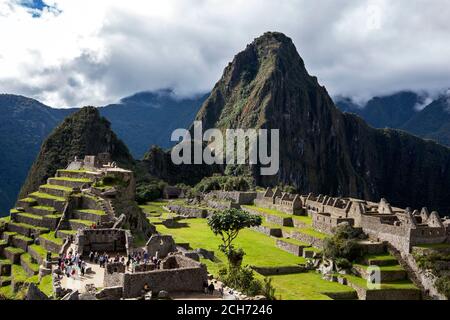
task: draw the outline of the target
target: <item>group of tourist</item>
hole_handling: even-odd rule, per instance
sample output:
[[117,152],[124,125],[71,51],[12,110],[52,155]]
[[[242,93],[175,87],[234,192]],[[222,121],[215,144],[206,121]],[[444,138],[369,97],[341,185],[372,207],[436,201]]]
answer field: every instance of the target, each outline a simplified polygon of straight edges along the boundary
[[146,250],[142,251],[136,251],[131,254],[128,255],[128,258],[126,262],[126,266],[128,270],[133,270],[133,267],[144,264],[148,264],[152,263],[153,264],[159,269],[161,262],[161,260],[154,256],[151,257]]
[[121,257],[117,254],[114,258],[110,258],[110,257],[106,252],[102,254],[100,254],[97,252],[90,251],[89,255],[89,259],[90,263],[94,263],[99,265],[101,268],[105,268],[107,263],[116,263],[120,262],[125,263],[125,259],[124,257],[120,258]]
[[89,255],[89,261],[92,263],[98,264],[101,268],[105,268],[107,264],[117,263],[121,263],[126,266],[127,270],[131,271],[136,266],[144,264],[148,264],[153,263],[158,269],[160,266],[161,260],[153,256],[151,258],[147,251],[138,251],[134,252],[127,257],[118,255],[116,255],[112,258],[106,253],[100,254],[96,252],[91,251]]
[[61,255],[58,259],[58,268],[61,272],[61,273],[65,275],[69,278],[71,277],[75,278],[77,276],[84,276],[86,272],[87,265],[85,261],[84,261],[79,253],[74,254],[72,249],[70,249],[66,256]]

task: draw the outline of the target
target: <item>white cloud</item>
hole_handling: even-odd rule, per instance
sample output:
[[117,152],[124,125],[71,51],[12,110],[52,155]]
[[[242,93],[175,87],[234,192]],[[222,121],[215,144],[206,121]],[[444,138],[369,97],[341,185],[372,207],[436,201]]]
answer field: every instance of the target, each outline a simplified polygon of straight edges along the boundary
[[317,75],[332,95],[349,95],[359,98],[405,89],[434,91],[450,86],[450,44],[448,40],[450,8],[443,0],[393,0],[321,0],[317,1],[299,0],[268,1],[256,0],[200,0],[196,1],[174,0],[163,1],[113,0],[61,0],[45,1],[51,8],[45,8],[38,19],[15,0],[0,0],[0,92],[23,94],[36,98],[52,106],[99,105],[110,103],[137,91],[173,87],[178,93],[186,95],[211,89],[230,60],[252,40],[266,31],[282,31],[293,39],[311,74]]

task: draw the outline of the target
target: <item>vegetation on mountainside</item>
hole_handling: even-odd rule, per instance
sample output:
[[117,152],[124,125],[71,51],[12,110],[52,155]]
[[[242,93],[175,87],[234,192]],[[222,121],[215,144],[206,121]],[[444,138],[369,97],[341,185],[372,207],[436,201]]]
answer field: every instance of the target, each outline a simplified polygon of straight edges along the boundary
[[437,289],[439,293],[443,294],[447,299],[450,299],[450,276],[446,275],[448,276],[439,277],[436,281],[435,284]]
[[361,231],[355,229],[348,224],[344,224],[339,226],[335,228],[335,232],[333,236],[325,238],[323,253],[325,257],[334,260],[339,268],[348,269],[352,267],[352,261],[354,261],[362,256],[361,248],[357,245],[357,240],[360,240],[362,235]]
[[164,181],[156,179],[147,179],[141,181],[137,183],[136,190],[136,201],[140,206],[148,202],[163,198],[162,197],[164,188],[168,185]]
[[279,129],[280,136],[279,151],[280,169],[278,174],[273,176],[261,176],[257,167],[252,172],[258,185],[273,186],[282,183],[295,186],[300,193],[331,194],[341,196],[349,196],[377,201],[383,196],[389,199],[392,205],[402,207],[429,207],[444,213],[450,210],[450,199],[447,194],[450,187],[450,150],[435,143],[423,140],[401,131],[391,130],[378,130],[369,126],[359,117],[353,114],[343,113],[336,108],[326,89],[320,85],[316,77],[310,76],[291,39],[280,33],[269,32],[256,39],[237,55],[225,69],[223,74],[199,112],[195,120],[202,121],[204,130],[218,127],[222,129],[243,128]]
[[193,188],[195,192],[199,192],[206,193],[210,191],[220,190],[229,191],[248,191],[254,189],[254,181],[252,177],[244,176],[239,176],[214,175],[214,176],[205,178],[201,181]]
[[[443,265],[446,266],[450,261],[450,254],[434,251],[423,253],[413,253],[414,258],[419,268],[424,271],[429,271],[438,278],[435,283],[436,288],[438,292],[442,294],[448,298],[450,298],[450,276],[449,276],[443,272]],[[423,247],[433,249],[448,248],[448,244],[440,244],[432,246],[428,246],[424,245]],[[444,271],[446,268],[444,266]]]
[[106,119],[101,117],[98,110],[93,107],[85,107],[65,119],[50,135],[44,142],[38,156],[29,173],[28,177],[21,190],[20,198],[23,198],[43,185],[47,179],[53,177],[58,169],[65,168],[69,162],[73,160],[75,156],[82,157],[85,155],[96,155],[103,152],[109,152],[112,159],[118,163],[121,167],[130,168],[133,166],[134,162],[126,146],[117,137],[110,127],[110,123]]

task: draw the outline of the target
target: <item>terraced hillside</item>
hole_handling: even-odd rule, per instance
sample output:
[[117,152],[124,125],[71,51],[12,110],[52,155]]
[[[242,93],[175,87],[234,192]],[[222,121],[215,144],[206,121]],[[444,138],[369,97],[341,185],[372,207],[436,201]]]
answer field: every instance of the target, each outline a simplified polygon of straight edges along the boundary
[[95,190],[94,183],[99,180],[99,173],[82,170],[58,170],[56,176],[50,179],[35,192],[18,201],[16,208],[11,210],[10,217],[3,219],[0,228],[0,280],[1,294],[10,299],[22,299],[26,291],[26,283],[35,283],[48,296],[52,296],[51,270],[45,269],[45,261],[49,252],[54,262],[63,248],[65,240],[76,233],[78,229],[96,226],[107,226],[112,223],[114,214],[104,198],[95,195],[86,190]]
[[[396,258],[388,253],[385,247],[381,246],[377,253],[367,254],[361,259],[354,262],[355,275],[347,275],[337,274],[328,281],[322,278],[321,274],[311,271],[305,272],[304,266],[309,259],[320,257],[324,242],[328,235],[315,230],[312,225],[311,217],[294,215],[253,205],[246,205],[241,208],[253,214],[262,215],[264,222],[260,227],[242,231],[236,241],[237,246],[243,248],[246,253],[243,263],[250,265],[257,273],[258,277],[271,277],[278,297],[284,299],[314,300],[319,299],[409,299],[416,300],[421,299],[421,291],[408,278],[408,274],[399,263]],[[156,226],[159,233],[172,235],[180,246],[196,249],[200,248],[214,252],[215,259],[211,260],[205,259],[201,260],[207,265],[210,273],[216,276],[226,259],[218,249],[220,239],[215,237],[207,225],[206,219],[179,219],[175,225],[168,224],[167,220],[177,220],[177,215],[166,210],[170,205],[165,201],[146,204],[142,207],[147,214],[149,220]],[[368,287],[368,266],[379,266],[381,282],[381,287]],[[366,245],[363,241],[360,245]]]
[[[235,242],[237,246],[243,248],[246,253],[244,263],[265,274],[256,273],[257,277],[270,276],[277,291],[276,294],[278,298],[287,299],[319,300],[342,299],[356,299],[356,291],[349,287],[336,283],[323,280],[320,275],[313,272],[300,272],[307,259],[300,255],[295,255],[280,249],[277,245],[278,239],[253,230],[243,230]],[[192,249],[203,249],[214,252],[214,260],[202,259],[202,262],[206,264],[210,273],[217,276],[219,271],[225,264],[226,258],[218,249],[221,240],[214,235],[207,225],[207,220],[198,218],[186,219],[180,219],[175,226],[166,226],[165,220],[173,218],[174,214],[168,213],[163,207],[169,204],[165,202],[153,202],[141,207],[155,226],[159,233],[172,235],[179,246],[188,247]],[[304,252],[320,252],[320,249],[313,248],[305,244],[309,248]]]

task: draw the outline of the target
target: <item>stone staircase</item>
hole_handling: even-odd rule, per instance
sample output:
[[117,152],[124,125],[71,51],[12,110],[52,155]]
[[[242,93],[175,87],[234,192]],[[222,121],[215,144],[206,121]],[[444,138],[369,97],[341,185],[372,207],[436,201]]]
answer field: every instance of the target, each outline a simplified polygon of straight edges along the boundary
[[[111,206],[105,207],[106,200],[92,195],[85,196],[82,190],[89,187],[99,174],[80,170],[58,170],[56,176],[50,179],[35,192],[17,202],[17,207],[10,212],[10,220],[6,223],[4,232],[0,232],[0,287],[6,287],[7,291],[16,294],[21,289],[21,285],[29,281],[39,284],[41,277],[38,277],[40,265],[44,264],[49,251],[52,255],[52,261],[56,260],[66,238],[73,235],[81,228],[89,228],[94,224],[101,224],[109,221],[111,212],[115,214],[114,210]],[[69,202],[78,204],[77,207],[68,209]],[[67,221],[62,220],[62,214],[66,208]]]
[[[385,245],[381,243],[365,243],[361,241],[364,252],[372,253],[365,255],[363,259],[354,265],[354,270],[357,275],[337,275],[330,278],[330,281],[335,281],[349,286],[356,290],[359,299],[364,300],[388,300],[393,299],[418,300],[422,299],[421,290],[410,280],[408,271],[400,264],[398,259],[387,251]],[[320,257],[324,241],[327,235],[315,230],[312,226],[312,221],[303,216],[296,216],[269,209],[252,206],[242,206],[243,209],[252,214],[256,214],[262,216],[264,220],[262,226],[254,228],[254,230],[260,232],[277,239],[276,244],[281,249],[297,256],[302,256],[307,259]],[[381,288],[377,290],[371,290],[367,288],[367,279],[369,276],[367,269],[371,266],[379,266],[381,282]],[[300,272],[292,269],[292,273]]]

